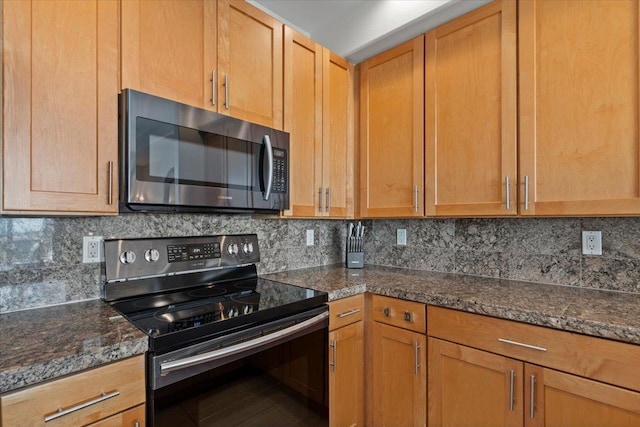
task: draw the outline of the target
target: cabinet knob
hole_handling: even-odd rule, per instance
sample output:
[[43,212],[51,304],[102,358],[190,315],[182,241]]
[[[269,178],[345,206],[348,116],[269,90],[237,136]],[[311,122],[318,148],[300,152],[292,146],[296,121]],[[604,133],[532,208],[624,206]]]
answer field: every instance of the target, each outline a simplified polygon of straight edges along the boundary
[[405,311],[404,314],[404,320],[410,323],[413,323],[413,313],[408,311]]
[[391,316],[391,312],[390,308],[386,307],[383,309],[383,313],[386,317],[390,317]]

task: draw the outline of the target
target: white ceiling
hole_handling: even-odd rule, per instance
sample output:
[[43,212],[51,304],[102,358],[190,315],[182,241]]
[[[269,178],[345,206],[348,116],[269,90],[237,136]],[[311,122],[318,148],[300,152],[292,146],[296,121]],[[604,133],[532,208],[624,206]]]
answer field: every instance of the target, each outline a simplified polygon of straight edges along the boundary
[[250,3],[354,63],[358,63],[368,58],[414,37],[456,17],[490,2],[490,0],[246,0]]

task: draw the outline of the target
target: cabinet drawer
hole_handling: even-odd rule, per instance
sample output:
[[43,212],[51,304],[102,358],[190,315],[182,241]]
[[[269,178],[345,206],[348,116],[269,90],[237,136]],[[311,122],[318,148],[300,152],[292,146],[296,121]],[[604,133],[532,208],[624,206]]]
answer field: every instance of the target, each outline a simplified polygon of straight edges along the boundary
[[631,389],[640,391],[640,364],[631,362],[640,360],[640,346],[532,325],[444,308],[429,306],[427,310],[428,324],[428,335],[543,366],[548,367]]
[[45,383],[7,394],[0,397],[0,423],[3,427],[20,426],[45,426],[45,419],[55,415],[60,408],[64,411],[84,406],[83,408],[70,412],[47,422],[46,427],[73,426],[87,425],[145,402],[145,363],[143,355],[83,372],[64,378]]
[[353,296],[333,301],[329,303],[330,316],[329,325],[329,330],[334,330],[341,327],[363,320],[364,314],[364,294],[363,294]]
[[393,298],[377,295],[371,295],[371,314],[374,321],[422,333],[426,332],[425,317],[425,306],[424,304]]

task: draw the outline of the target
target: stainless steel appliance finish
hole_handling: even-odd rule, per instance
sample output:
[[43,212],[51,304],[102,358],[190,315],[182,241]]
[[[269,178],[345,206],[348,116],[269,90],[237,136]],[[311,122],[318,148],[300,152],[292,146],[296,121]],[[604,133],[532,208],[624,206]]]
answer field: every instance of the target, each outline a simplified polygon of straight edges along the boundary
[[201,212],[215,211],[272,213],[289,208],[289,134],[266,127],[125,88],[120,97],[120,206],[122,211],[149,211],[153,210]]
[[[260,260],[259,243],[256,234],[210,236],[140,239],[114,239],[105,241],[105,281],[103,289],[103,299],[130,321],[149,336],[149,351],[147,355],[147,419],[150,426],[162,419],[166,401],[197,400],[198,396],[184,396],[185,390],[195,390],[193,383],[208,390],[221,386],[219,378],[229,378],[228,372],[235,372],[234,380],[256,370],[256,360],[262,361],[266,352],[274,350],[289,353],[288,346],[300,339],[314,364],[310,371],[326,376],[326,356],[318,358],[326,349],[328,322],[327,293],[258,278],[256,265]],[[308,401],[297,397],[295,401]],[[280,363],[290,363],[283,359]]]

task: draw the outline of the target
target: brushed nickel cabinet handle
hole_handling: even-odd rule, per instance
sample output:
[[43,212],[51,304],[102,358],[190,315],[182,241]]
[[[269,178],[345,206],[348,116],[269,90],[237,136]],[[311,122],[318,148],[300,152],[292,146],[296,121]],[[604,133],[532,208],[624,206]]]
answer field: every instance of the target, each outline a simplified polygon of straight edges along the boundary
[[514,341],[507,339],[498,338],[498,341],[503,343],[517,346],[535,350],[540,351],[546,352],[548,350],[545,348],[533,345],[522,343],[515,341]]
[[515,379],[515,371],[511,369],[510,374],[510,384],[509,405],[509,411],[513,412],[514,410],[514,399]]
[[530,418],[533,419],[535,415],[535,386],[536,382],[535,375],[531,375],[530,380]]
[[216,72],[214,69],[212,72],[211,83],[212,81],[212,90],[211,97],[212,95],[211,102],[212,106],[215,106],[216,104],[216,90],[217,86],[216,77]]
[[524,187],[525,185],[524,192],[524,209],[527,210],[529,209],[529,176],[525,176],[524,179]]
[[353,309],[346,312],[341,313],[336,316],[339,318],[344,318],[358,313],[362,310],[360,309]]
[[404,311],[404,320],[408,322],[413,323],[414,318],[413,313],[408,311]]
[[323,188],[321,186],[318,191],[318,210],[321,214],[322,210],[322,200],[323,200],[322,196],[323,192]]
[[229,91],[229,76],[227,75],[226,74],[224,78],[225,82],[224,84],[225,88],[225,102],[224,106],[227,111],[230,107],[229,96],[230,89]]
[[140,423],[139,421],[135,421],[134,423],[134,427],[140,427]]
[[419,357],[420,349],[421,348],[419,342],[415,341],[417,342],[414,342],[414,353],[415,363],[414,374],[418,376],[421,365],[420,367]]
[[332,340],[330,344],[330,346],[332,349],[332,360],[329,364],[331,367],[333,372],[335,372],[337,368],[337,342],[336,340]]
[[510,210],[511,205],[510,194],[510,177],[508,176],[507,175],[505,179],[506,195],[506,210]]
[[113,176],[114,162],[109,160],[108,165],[108,185],[107,204],[112,206],[113,202]]
[[391,316],[391,312],[390,308],[386,307],[383,309],[383,313],[386,317],[390,317]]
[[325,212],[329,212],[330,211],[331,203],[331,191],[330,187],[327,187],[326,192],[326,199]]
[[417,212],[418,212],[419,208],[418,204],[419,194],[418,185],[415,185],[414,188],[414,211]]
[[54,420],[69,414],[88,407],[118,396],[120,395],[120,392],[117,390],[107,394],[103,392],[100,396],[97,397],[84,402],[73,406],[66,409],[60,408],[55,412],[51,414],[44,417],[44,422],[46,423]]

